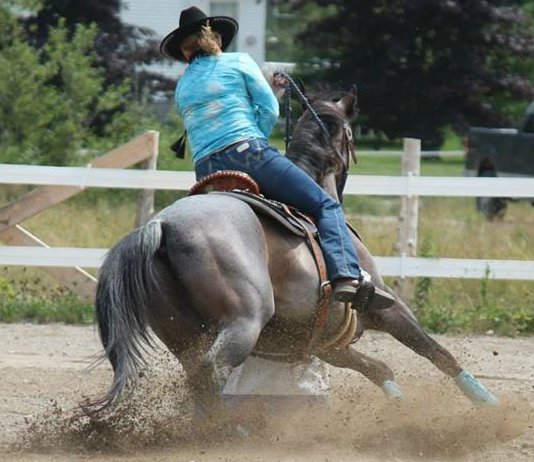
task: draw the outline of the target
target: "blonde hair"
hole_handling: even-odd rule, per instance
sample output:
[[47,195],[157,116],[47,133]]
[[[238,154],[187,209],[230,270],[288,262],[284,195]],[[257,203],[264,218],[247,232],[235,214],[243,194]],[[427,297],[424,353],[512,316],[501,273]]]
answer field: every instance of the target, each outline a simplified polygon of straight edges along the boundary
[[221,37],[219,33],[214,31],[213,32],[208,22],[206,26],[201,26],[201,30],[187,37],[181,42],[180,47],[183,50],[192,53],[200,49],[210,55],[218,55],[221,51]]

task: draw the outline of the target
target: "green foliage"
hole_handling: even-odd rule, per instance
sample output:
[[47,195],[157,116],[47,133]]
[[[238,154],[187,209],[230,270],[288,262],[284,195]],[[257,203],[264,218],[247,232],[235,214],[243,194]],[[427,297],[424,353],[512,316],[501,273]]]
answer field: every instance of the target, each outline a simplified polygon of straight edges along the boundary
[[10,283],[4,279],[0,277],[0,299],[3,300],[13,300],[15,297],[16,293],[14,289]]
[[[420,302],[416,302],[418,319],[429,331],[437,333],[446,333],[467,332],[480,333],[493,332],[499,335],[507,335],[530,334],[534,332],[534,314],[529,307],[534,301],[532,295],[524,294],[526,300],[519,305],[512,304],[502,295],[498,295],[493,292],[482,295],[488,282],[483,280],[479,281],[481,298],[477,300],[476,298],[459,303],[454,291],[461,289],[461,284],[449,294],[428,292],[428,297]],[[494,281],[489,284],[505,286]]]
[[60,322],[70,324],[91,324],[94,320],[94,309],[91,304],[82,302],[72,295],[55,300],[45,300],[37,298],[22,301],[16,300],[0,301],[0,322],[20,322],[53,323]]
[[334,13],[336,8],[318,8],[314,5],[310,3],[304,3],[299,9],[295,9],[292,4],[293,2],[289,2],[282,0],[268,0],[269,5],[267,9],[266,28],[266,60],[277,62],[295,62],[298,55],[298,49],[295,42],[295,37],[305,30],[307,25],[311,21],[315,21],[320,20]]
[[526,26],[530,25],[519,4],[504,6],[503,2],[430,0],[419,2],[404,0],[371,2],[363,0],[335,1],[317,0],[296,2],[305,6],[313,5],[334,13],[307,23],[307,28],[296,39],[300,44],[299,69],[305,80],[333,86],[358,84],[362,122],[392,138],[407,136],[421,138],[426,149],[439,147],[443,143],[445,127],[452,126],[458,133],[464,133],[469,125],[504,125],[516,120],[516,115],[534,95],[534,86],[531,79],[534,69],[534,38]]
[[85,160],[77,154],[82,147],[98,145],[99,134],[93,130],[93,121],[103,114],[119,110],[112,119],[105,132],[118,134],[108,141],[117,142],[119,137],[124,142],[138,124],[129,110],[126,96],[130,87],[129,81],[104,87],[104,73],[102,68],[95,65],[94,41],[97,31],[95,26],[77,26],[71,35],[63,21],[59,21],[58,26],[50,30],[48,42],[39,50],[31,46],[26,33],[10,10],[0,6],[0,28],[7,32],[0,35],[0,140],[1,162],[15,163],[60,165],[81,163]]
[[[417,278],[414,294],[414,308],[417,313],[424,310],[425,306],[429,306],[430,295],[432,287],[432,278],[427,277]],[[420,247],[419,256],[424,257],[435,258],[436,256],[435,250],[429,237],[428,236],[424,238]]]
[[[164,77],[150,72],[138,64],[148,64],[163,60],[158,50],[155,32],[143,27],[139,27],[123,23],[121,19],[121,10],[125,5],[124,0],[93,0],[89,1],[71,0],[42,0],[42,7],[35,10],[34,14],[26,15],[23,21],[31,42],[38,48],[44,47],[50,38],[50,30],[58,26],[58,20],[64,22],[70,34],[74,33],[78,26],[96,25],[98,29],[94,46],[94,51],[97,57],[97,61],[104,71],[105,77],[105,85],[117,85],[129,78],[133,78],[136,82],[135,92],[139,95],[153,90],[172,89],[173,83]],[[99,125],[107,121],[98,118],[95,122]]]

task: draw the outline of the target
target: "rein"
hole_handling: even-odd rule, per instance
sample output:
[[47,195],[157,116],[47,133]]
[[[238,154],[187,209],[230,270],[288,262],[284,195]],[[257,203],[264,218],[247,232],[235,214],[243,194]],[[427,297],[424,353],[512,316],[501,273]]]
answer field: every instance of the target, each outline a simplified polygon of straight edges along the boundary
[[[301,103],[310,113],[336,154],[342,162],[344,169],[348,171],[348,166],[349,158],[345,158],[339,151],[332,141],[328,130],[323,121],[312,106],[307,98],[292,78],[286,72],[278,71],[272,75],[282,77],[285,81],[285,88],[284,103],[286,119],[286,133],[285,137],[286,153],[292,138],[291,119],[291,107],[290,103],[292,90],[295,93]],[[353,141],[353,134],[349,124],[343,120],[344,137],[343,144],[354,159],[351,148]]]
[[285,94],[285,105],[286,111],[289,110],[286,114],[286,150],[287,150],[291,137],[291,125],[290,108],[291,92],[294,91],[300,101],[303,105],[311,114],[325,136],[330,140],[330,133],[314,109],[309,102],[309,101],[292,78],[286,72],[278,71],[274,73],[274,77],[278,76],[282,77],[287,82],[285,86],[286,91]]

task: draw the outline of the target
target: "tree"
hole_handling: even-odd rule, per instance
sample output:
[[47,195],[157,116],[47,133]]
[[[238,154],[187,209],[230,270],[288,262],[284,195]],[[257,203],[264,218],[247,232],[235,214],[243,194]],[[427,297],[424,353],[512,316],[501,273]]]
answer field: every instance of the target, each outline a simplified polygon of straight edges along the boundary
[[311,20],[320,20],[324,14],[323,10],[308,2],[299,8],[294,8],[296,2],[284,0],[268,0],[266,24],[266,57],[267,61],[290,62],[294,62],[296,57],[297,53],[294,41],[296,35],[300,33],[306,28],[306,24]]
[[0,102],[0,162],[64,164],[81,162],[80,148],[95,144],[96,134],[92,122],[103,113],[112,113],[108,125],[124,122],[129,82],[104,86],[104,69],[95,65],[96,57],[92,49],[97,32],[96,26],[79,25],[72,31],[60,20],[57,26],[48,30],[48,42],[40,49],[36,49],[29,43],[26,31],[22,28],[13,8],[12,0],[9,4],[0,6]]
[[[314,3],[329,11],[329,15],[321,20],[310,23],[297,39],[302,49],[301,72],[307,80],[335,85],[358,84],[361,112],[370,126],[385,133],[389,137],[411,136],[422,138],[427,148],[441,145],[444,127],[450,125],[462,134],[470,124],[500,126],[510,123],[512,101],[529,101],[534,96],[534,87],[529,78],[533,68],[534,40],[525,27],[526,17],[517,2],[505,1],[500,2],[447,0],[341,0],[331,1],[319,0]],[[301,1],[297,7],[311,2]]]
[[44,46],[48,40],[50,27],[56,26],[60,20],[64,20],[69,31],[73,34],[79,24],[87,26],[94,24],[98,27],[94,43],[97,58],[95,64],[105,69],[105,85],[112,85],[124,81],[127,77],[136,81],[136,88],[139,93],[144,89],[149,92],[173,87],[174,83],[162,76],[140,68],[142,64],[149,64],[163,60],[159,53],[154,31],[148,29],[122,23],[120,15],[123,0],[93,0],[89,1],[69,0],[42,0],[42,7],[33,15],[28,16],[24,21],[32,43],[39,48]]

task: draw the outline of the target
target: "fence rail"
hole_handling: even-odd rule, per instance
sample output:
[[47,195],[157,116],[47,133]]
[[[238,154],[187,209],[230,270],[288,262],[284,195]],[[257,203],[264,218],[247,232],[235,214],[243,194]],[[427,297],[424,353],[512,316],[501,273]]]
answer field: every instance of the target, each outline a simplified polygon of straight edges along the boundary
[[[482,197],[497,197],[534,198],[534,178],[442,177],[406,176],[350,175],[345,186],[345,194],[391,196],[413,196]],[[187,190],[193,185],[195,178],[193,172],[183,172],[148,170],[130,170],[107,168],[77,167],[59,167],[0,164],[0,183],[13,184],[21,184],[74,186],[83,189],[87,187],[145,189],[174,190]]]
[[[516,280],[534,280],[534,261],[510,260],[486,260],[443,258],[391,257],[373,257],[382,276],[417,277],[433,277],[489,279]],[[99,268],[102,263],[108,249],[102,248],[41,247],[35,248],[19,246],[0,247],[0,264],[41,267],[72,267]]]

